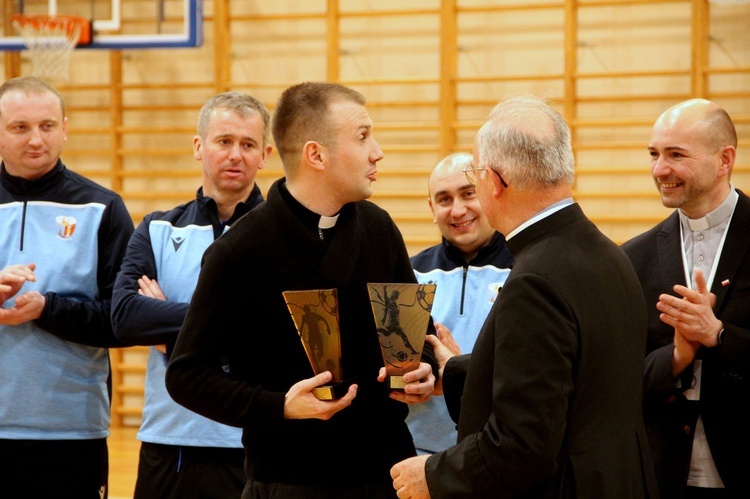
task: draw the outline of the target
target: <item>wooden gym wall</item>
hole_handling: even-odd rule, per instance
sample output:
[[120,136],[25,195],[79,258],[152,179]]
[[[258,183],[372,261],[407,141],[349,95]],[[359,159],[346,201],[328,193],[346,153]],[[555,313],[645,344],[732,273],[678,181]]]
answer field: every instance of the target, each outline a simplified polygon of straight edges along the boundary
[[[750,31],[750,3],[718,4],[703,0],[306,0],[204,0],[205,42],[200,48],[107,51],[79,50],[72,55],[70,81],[59,85],[69,104],[69,139],[62,158],[72,168],[122,193],[136,224],[146,212],[169,208],[193,198],[200,181],[200,166],[190,153],[199,107],[214,93],[230,89],[245,91],[261,99],[272,110],[279,93],[289,85],[307,80],[339,81],[365,93],[376,137],[385,152],[372,200],[388,210],[402,230],[411,254],[440,240],[426,202],[427,177],[432,166],[447,153],[471,149],[472,137],[494,104],[505,96],[530,93],[550,99],[572,125],[577,166],[576,200],[604,232],[619,243],[647,229],[666,216],[651,178],[646,148],[652,123],[665,108],[690,97],[705,97],[723,104],[737,124],[740,144],[733,180],[737,187],[750,190]],[[139,424],[146,349],[113,350],[113,425]],[[27,73],[28,62],[20,53],[2,53],[5,78]],[[257,179],[263,191],[283,173],[275,151],[267,167]],[[137,12],[152,0],[123,0],[124,8]],[[168,11],[177,1],[165,0]]]

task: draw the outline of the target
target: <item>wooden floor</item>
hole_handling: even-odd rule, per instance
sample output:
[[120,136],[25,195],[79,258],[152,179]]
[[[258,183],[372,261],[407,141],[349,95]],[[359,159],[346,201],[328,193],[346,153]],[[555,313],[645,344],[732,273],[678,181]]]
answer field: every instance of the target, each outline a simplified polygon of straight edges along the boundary
[[136,479],[140,442],[136,440],[137,427],[123,427],[121,428],[111,428],[108,443],[110,467],[109,480],[109,499],[132,499]]

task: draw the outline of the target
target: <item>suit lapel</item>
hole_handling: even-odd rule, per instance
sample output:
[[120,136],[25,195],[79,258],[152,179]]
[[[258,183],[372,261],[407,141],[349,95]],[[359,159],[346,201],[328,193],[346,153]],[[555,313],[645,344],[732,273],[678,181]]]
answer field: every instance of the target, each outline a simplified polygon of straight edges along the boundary
[[[731,220],[726,240],[723,247],[711,290],[717,296],[717,302],[714,309],[718,313],[725,297],[736,277],[740,266],[745,260],[750,252],[750,199],[739,190],[740,197]],[[726,286],[721,283],[730,281]]]
[[687,285],[685,277],[685,273],[682,255],[682,244],[680,240],[679,217],[676,210],[672,215],[665,220],[657,237],[657,252],[661,274],[663,288],[671,291],[675,284]]

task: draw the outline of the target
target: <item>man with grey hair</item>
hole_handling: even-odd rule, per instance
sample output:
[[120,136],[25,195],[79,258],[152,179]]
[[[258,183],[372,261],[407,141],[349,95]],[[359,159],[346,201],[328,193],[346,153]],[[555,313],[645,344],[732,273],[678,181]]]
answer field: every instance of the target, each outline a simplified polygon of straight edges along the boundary
[[589,221],[572,198],[574,165],[569,128],[562,117],[540,98],[518,97],[499,102],[474,140],[474,165],[466,169],[492,226],[504,235],[516,261],[470,355],[454,356],[438,342],[431,339],[440,363],[446,399],[451,398],[452,377],[466,375],[456,445],[439,454],[408,459],[392,468],[393,484],[400,497],[420,498],[553,497],[639,498],[656,497],[656,486],[641,411],[645,343],[646,307],[637,276],[624,253]]
[[193,157],[202,163],[202,182],[195,199],[165,212],[159,211],[147,215],[132,236],[115,285],[112,309],[112,321],[115,334],[126,344],[150,346],[145,385],[145,401],[138,439],[142,442],[134,499],[202,498],[206,497],[236,499],[241,495],[245,480],[241,430],[217,423],[188,410],[173,401],[165,389],[165,375],[168,358],[183,322],[198,276],[204,251],[240,218],[264,200],[255,182],[256,174],[264,165],[273,149],[269,143],[270,117],[264,105],[251,96],[236,92],[226,92],[214,96],[206,102],[200,111],[197,134],[193,139]]
[[[446,341],[453,343],[455,353],[470,353],[477,336],[509,273],[513,258],[503,236],[491,227],[480,205],[475,186],[470,183],[462,170],[473,160],[470,152],[457,152],[444,157],[433,168],[428,182],[429,206],[442,236],[441,242],[424,250],[410,259],[419,283],[437,284],[432,313],[438,335]],[[442,397],[434,397],[423,404],[411,406],[407,422],[419,453],[434,453],[445,449],[456,443],[456,422],[452,421]]]

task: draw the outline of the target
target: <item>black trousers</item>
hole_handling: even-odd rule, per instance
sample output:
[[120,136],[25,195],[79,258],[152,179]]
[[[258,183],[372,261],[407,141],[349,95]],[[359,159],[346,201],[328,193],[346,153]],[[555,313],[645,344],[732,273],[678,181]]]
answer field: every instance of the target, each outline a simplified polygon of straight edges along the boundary
[[94,440],[0,440],[0,482],[3,491],[15,491],[14,499],[28,498],[85,499],[102,499],[107,497],[108,461],[107,439]]
[[244,470],[244,450],[240,448],[214,448],[175,446],[142,442],[139,457],[138,474],[135,488],[134,499],[240,499],[247,477]]
[[708,488],[692,487],[688,486],[685,490],[684,499],[734,499],[735,496],[729,493],[726,489]]

